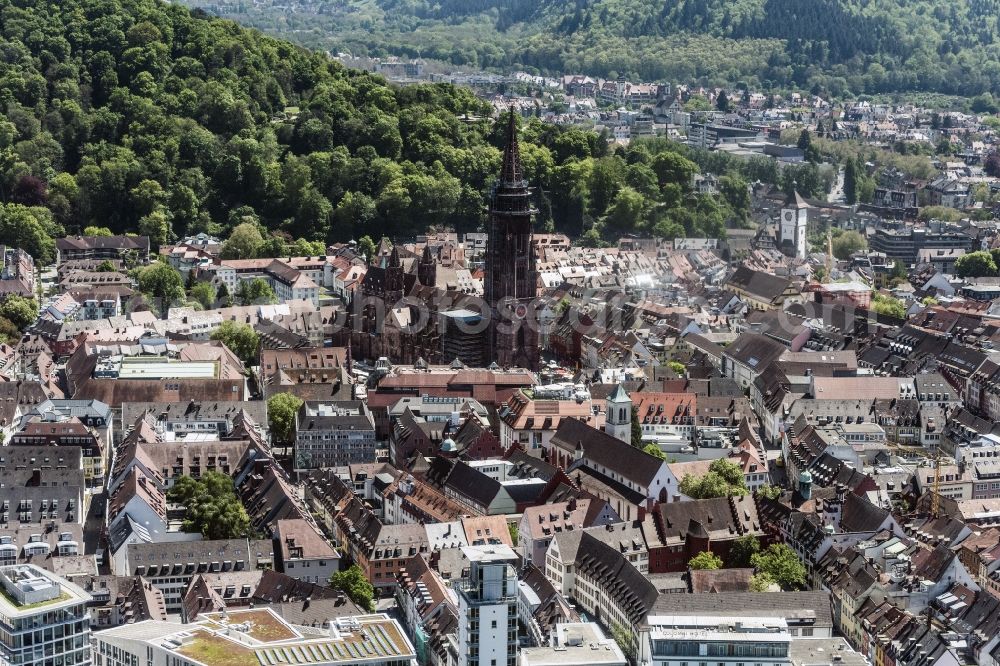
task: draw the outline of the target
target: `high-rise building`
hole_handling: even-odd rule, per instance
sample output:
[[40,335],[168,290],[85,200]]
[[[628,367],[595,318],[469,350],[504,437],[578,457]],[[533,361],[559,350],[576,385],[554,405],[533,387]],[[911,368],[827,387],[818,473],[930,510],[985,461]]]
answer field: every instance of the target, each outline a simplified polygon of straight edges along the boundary
[[52,573],[30,564],[0,567],[0,634],[0,663],[13,665],[62,666],[87,665],[91,664],[89,611],[87,607],[92,598],[79,587]]
[[518,147],[516,117],[511,110],[506,133],[506,142],[500,177],[494,188],[489,210],[489,229],[486,255],[484,292],[486,301],[491,310],[489,351],[494,361],[502,367],[522,366],[532,368],[537,367],[539,353],[537,328],[534,324],[533,300],[537,292],[537,274],[532,243],[534,210],[531,201],[531,193],[524,175]]
[[517,640],[518,630],[516,553],[507,545],[467,546],[461,550],[471,564],[464,576],[455,583],[459,604],[459,663],[465,666],[515,666],[517,657]]

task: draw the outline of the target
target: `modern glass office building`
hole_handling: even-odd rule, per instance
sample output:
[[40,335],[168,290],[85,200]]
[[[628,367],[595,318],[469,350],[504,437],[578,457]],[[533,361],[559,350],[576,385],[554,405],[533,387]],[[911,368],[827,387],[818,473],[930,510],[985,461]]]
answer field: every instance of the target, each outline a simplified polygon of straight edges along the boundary
[[24,564],[0,567],[0,657],[0,662],[14,665],[31,664],[37,666],[89,666],[91,660],[89,612],[87,606],[90,596],[80,588],[60,577],[33,565]]

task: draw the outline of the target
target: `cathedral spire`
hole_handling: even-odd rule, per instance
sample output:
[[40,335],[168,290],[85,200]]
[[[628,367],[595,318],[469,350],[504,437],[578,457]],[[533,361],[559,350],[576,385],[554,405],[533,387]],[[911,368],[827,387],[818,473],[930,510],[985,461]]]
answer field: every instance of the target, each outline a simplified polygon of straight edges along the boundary
[[500,178],[500,186],[513,188],[523,186],[524,176],[520,156],[517,135],[517,126],[515,112],[512,106],[509,113],[502,167]]
[[[488,345],[492,360],[504,367],[512,367],[516,364],[532,367],[537,367],[538,350],[537,337],[534,330],[522,320],[528,316],[528,307],[537,295],[537,273],[532,245],[533,223],[532,193],[525,178],[519,152],[515,111],[511,110],[507,120],[506,138],[501,171],[490,200],[487,247],[484,262],[484,296],[491,309],[492,314]],[[513,303],[518,305],[513,314],[507,312]]]

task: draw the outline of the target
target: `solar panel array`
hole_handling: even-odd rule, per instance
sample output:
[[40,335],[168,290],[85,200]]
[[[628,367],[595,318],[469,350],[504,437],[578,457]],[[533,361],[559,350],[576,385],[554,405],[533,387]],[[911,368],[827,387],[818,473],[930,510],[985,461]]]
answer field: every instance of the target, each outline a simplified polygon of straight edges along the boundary
[[378,657],[392,657],[400,654],[400,648],[382,626],[375,624],[365,626],[357,640],[314,642],[303,643],[298,645],[259,649],[255,651],[261,666],[278,666],[284,664],[303,664],[353,661]]

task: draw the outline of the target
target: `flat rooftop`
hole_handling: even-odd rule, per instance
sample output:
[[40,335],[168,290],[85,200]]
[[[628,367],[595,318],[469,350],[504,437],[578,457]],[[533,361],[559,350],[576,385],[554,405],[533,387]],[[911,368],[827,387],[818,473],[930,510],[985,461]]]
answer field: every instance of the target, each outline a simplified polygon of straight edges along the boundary
[[378,614],[333,620],[331,628],[299,627],[289,624],[269,609],[248,609],[202,615],[195,624],[184,625],[184,630],[155,640],[164,648],[188,660],[210,666],[262,666],[352,663],[368,660],[412,660],[415,655],[413,648],[395,621],[382,614]]
[[493,545],[487,545],[465,546],[461,549],[464,556],[471,562],[478,562],[482,563],[495,562],[511,562],[516,561],[517,556],[511,548],[504,544],[497,544]]
[[713,635],[724,635],[726,640],[759,641],[769,642],[791,640],[786,620],[779,616],[772,617],[760,616],[745,617],[741,616],[711,616],[691,615],[679,616],[661,615],[649,617],[648,621],[651,626],[650,635],[653,639],[664,638],[691,640],[704,640]]
[[618,645],[604,635],[595,623],[560,623],[556,625],[556,640],[558,647],[544,646],[519,649],[519,664],[526,666],[553,666],[582,664],[608,666],[626,665],[626,659]]
[[605,666],[625,666],[627,662],[621,650],[612,642],[605,641],[601,644],[579,646],[519,648],[519,664],[526,666],[575,666],[581,664]]
[[789,656],[793,666],[867,666],[868,662],[863,655],[853,650],[843,637],[836,637],[832,638],[796,638],[790,642]]
[[213,379],[218,378],[219,370],[219,365],[217,361],[179,361],[163,360],[151,361],[140,358],[124,358],[118,374],[119,379]]
[[[19,564],[0,568],[0,614],[11,618],[34,614],[38,610],[91,602],[90,596],[80,588],[48,571],[33,565]],[[25,601],[19,600],[18,593],[22,597]]]

